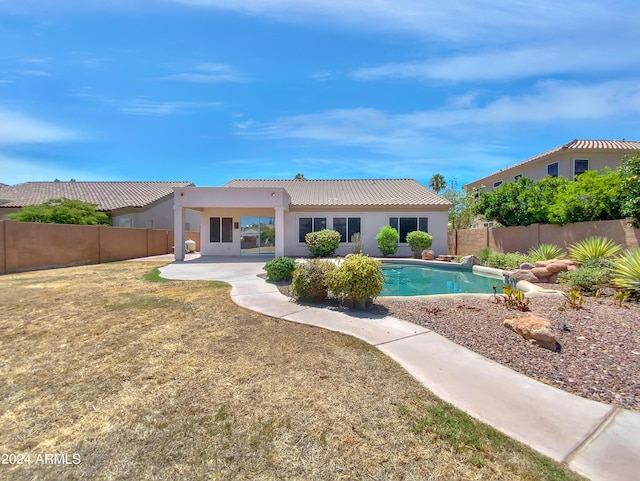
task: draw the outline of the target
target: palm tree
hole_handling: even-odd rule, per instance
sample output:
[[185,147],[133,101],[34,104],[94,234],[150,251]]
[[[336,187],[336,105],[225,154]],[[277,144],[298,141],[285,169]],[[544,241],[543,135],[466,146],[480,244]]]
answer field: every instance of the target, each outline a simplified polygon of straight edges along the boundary
[[444,176],[436,172],[430,180],[428,186],[433,190],[438,194],[438,193],[446,187],[446,182]]

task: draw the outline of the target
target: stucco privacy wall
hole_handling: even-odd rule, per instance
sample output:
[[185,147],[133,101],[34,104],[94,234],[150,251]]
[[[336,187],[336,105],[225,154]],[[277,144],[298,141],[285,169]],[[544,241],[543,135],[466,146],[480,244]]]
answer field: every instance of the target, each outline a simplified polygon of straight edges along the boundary
[[476,254],[485,247],[490,247],[499,252],[526,252],[532,247],[542,244],[552,244],[565,248],[570,244],[594,236],[606,237],[627,249],[640,246],[640,230],[628,226],[626,220],[610,220],[606,221],[588,222],[569,224],[563,226],[542,224],[535,224],[525,227],[489,228],[457,230],[449,231],[449,253],[456,255]]
[[[0,274],[64,266],[100,263],[146,256],[173,253],[173,232],[165,230],[137,229],[102,226],[88,226],[30,223],[2,220],[0,224]],[[187,237],[196,240],[196,249],[198,249],[198,232],[187,232]]]

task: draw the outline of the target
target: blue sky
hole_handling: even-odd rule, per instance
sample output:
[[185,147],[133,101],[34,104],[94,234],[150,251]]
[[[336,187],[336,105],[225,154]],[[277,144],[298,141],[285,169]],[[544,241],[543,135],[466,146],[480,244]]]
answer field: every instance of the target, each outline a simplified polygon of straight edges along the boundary
[[426,0],[95,0],[0,0],[0,183],[13,184],[27,181],[68,180],[191,180],[199,186],[218,186],[234,178],[291,178],[299,172],[312,179],[412,177],[426,184],[435,172],[462,184],[574,139],[640,139],[640,5],[636,0],[580,1],[459,0],[451,3]]

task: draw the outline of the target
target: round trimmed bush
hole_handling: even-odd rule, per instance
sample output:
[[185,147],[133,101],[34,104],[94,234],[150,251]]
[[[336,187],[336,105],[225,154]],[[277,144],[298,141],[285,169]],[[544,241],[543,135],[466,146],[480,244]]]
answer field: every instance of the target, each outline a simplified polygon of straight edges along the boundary
[[394,228],[388,225],[382,227],[377,234],[376,237],[378,248],[384,257],[385,256],[395,254],[398,248],[399,240],[399,236],[398,231]]
[[328,296],[328,278],[332,272],[336,269],[336,265],[330,261],[318,259],[313,259],[308,261],[297,264],[293,274],[293,279],[290,287],[290,291],[293,296],[304,301],[320,301],[324,299]]
[[282,281],[291,279],[296,264],[294,260],[287,257],[281,256],[266,263],[264,269],[267,273],[268,279],[274,281]]
[[341,234],[334,230],[328,229],[324,229],[319,231],[306,234],[305,241],[311,254],[316,257],[323,257],[333,255],[339,246],[341,238]]
[[420,258],[422,251],[431,247],[432,243],[432,236],[426,232],[420,231],[412,231],[407,234],[406,239],[408,244],[416,259]]
[[352,300],[357,304],[364,304],[368,299],[373,298],[379,295],[382,289],[384,282],[384,276],[381,267],[380,261],[361,254],[355,254],[346,258],[343,263],[329,275],[329,288],[337,297],[345,297]]

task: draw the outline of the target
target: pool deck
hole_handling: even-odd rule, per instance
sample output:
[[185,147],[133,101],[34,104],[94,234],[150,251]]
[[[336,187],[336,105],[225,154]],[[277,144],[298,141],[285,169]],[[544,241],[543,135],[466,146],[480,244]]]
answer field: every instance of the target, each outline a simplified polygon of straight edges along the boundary
[[200,257],[190,254],[185,261],[171,263],[160,269],[164,278],[187,280],[222,280],[232,285],[231,298],[238,305],[272,317],[331,330],[356,337],[372,345],[397,362],[428,389],[445,401],[552,459],[568,465],[571,469],[593,481],[630,481],[640,479],[640,413],[585,399],[531,379],[454,343],[426,328],[388,316],[375,316],[365,312],[345,312],[295,303],[280,293],[276,286],[257,276],[268,259],[257,257]]

